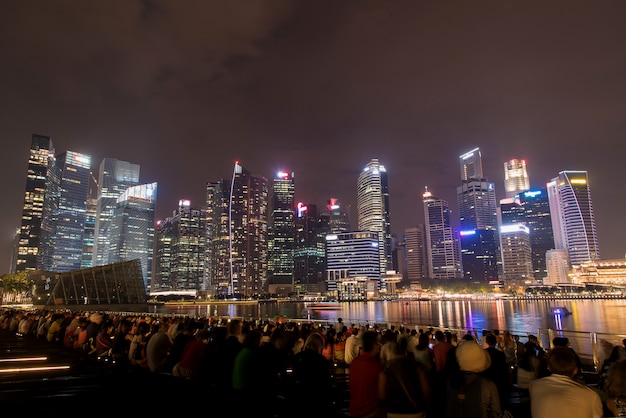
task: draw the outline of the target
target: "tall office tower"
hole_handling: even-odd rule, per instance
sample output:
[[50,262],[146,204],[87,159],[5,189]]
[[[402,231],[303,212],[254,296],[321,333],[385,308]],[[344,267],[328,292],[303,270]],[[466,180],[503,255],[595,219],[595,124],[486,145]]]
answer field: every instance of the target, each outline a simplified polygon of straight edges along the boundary
[[139,177],[140,167],[139,165],[111,158],[104,158],[101,162],[99,168],[97,197],[96,218],[94,241],[94,248],[92,260],[92,265],[96,266],[101,265],[109,264],[110,228],[114,211],[118,197],[129,187],[134,186],[139,184]]
[[35,271],[38,267],[38,256],[41,237],[41,233],[44,199],[46,191],[48,175],[48,170],[54,160],[54,149],[51,137],[33,134],[30,148],[21,223],[18,241],[15,267],[15,271]]
[[44,204],[42,228],[42,239],[39,252],[41,271],[63,272],[80,269],[83,255],[83,244],[89,186],[91,156],[70,151],[66,151],[55,158],[55,162],[49,173],[48,184]]
[[97,208],[97,200],[96,195],[97,185],[92,174],[90,174],[90,185],[88,195],[86,213],[85,226],[83,240],[83,254],[81,264],[81,269],[93,267],[92,266],[95,231],[95,227]]
[[[365,300],[365,289],[368,285],[358,286],[359,279],[365,281],[371,280],[378,282],[380,278],[380,260],[378,248],[379,244],[378,233],[365,231],[355,231],[336,234],[326,234],[326,263],[327,287],[330,294],[337,294],[340,300]],[[349,289],[342,294],[338,294],[339,288]],[[342,282],[346,286],[341,286]]]
[[[199,293],[207,290],[207,284],[205,280],[205,261],[206,255],[205,251],[206,237],[206,211],[201,208],[192,208],[189,200],[180,199],[177,210],[163,222],[157,223],[155,272],[150,292],[161,291],[170,291],[177,292],[186,291]],[[162,261],[160,257],[166,258]]]
[[327,211],[322,215],[328,216],[329,222],[328,220],[331,233],[337,233],[346,232],[351,230],[350,221],[348,212],[343,210],[337,198],[333,198],[331,197],[328,202],[327,207],[326,205]]
[[419,286],[421,281],[428,276],[430,269],[427,260],[427,254],[426,233],[424,225],[418,225],[404,230],[404,249],[406,269],[406,278],[409,285]]
[[554,178],[547,184],[547,188],[556,249],[566,249],[569,256],[570,265],[579,265],[583,263],[600,259],[598,241],[588,177],[588,173],[584,171],[561,171],[558,176]]
[[298,202],[296,206],[296,224],[294,256],[293,260],[294,266],[293,274],[294,276],[294,290],[300,294],[305,293],[321,293],[326,291],[326,286],[324,273],[326,256],[325,251],[325,238],[329,231],[329,226],[326,219],[322,218],[318,215],[317,206],[313,204],[305,204]]
[[357,189],[358,230],[363,231],[377,232],[379,239],[380,265],[381,277],[393,268],[392,251],[392,242],[390,220],[390,207],[389,202],[388,179],[385,167],[379,163],[378,159],[372,159],[366,166],[358,176]]
[[281,294],[286,295],[293,290],[293,274],[294,266],[293,262],[295,234],[295,205],[294,198],[295,188],[293,172],[279,171],[273,180],[272,189],[272,198],[270,234],[268,249],[269,260],[268,265],[268,292],[272,294]]
[[161,292],[168,292],[172,290],[174,286],[171,280],[172,251],[173,243],[175,240],[175,225],[172,217],[168,217],[163,220],[156,221],[155,234],[154,267],[150,289],[150,294],[155,294]]
[[223,179],[215,182],[208,182],[206,189],[206,214],[207,218],[206,223],[206,254],[209,288],[209,293],[215,297],[224,297],[232,293],[231,287],[230,260],[230,216],[229,212],[230,204],[230,194],[231,180]]
[[521,223],[529,228],[529,234],[531,253],[533,276],[536,281],[541,283],[547,275],[546,258],[546,252],[555,248],[553,231],[547,189],[532,189],[519,194],[511,199],[505,199],[500,202],[501,222],[502,226],[518,223]]
[[426,189],[422,196],[424,205],[427,264],[428,265],[427,278],[436,279],[453,279],[462,277],[460,242],[456,232],[451,226],[448,202],[433,196],[431,192]]
[[512,159],[504,163],[504,178],[505,194],[506,198],[511,198],[520,193],[530,189],[530,183],[526,167],[526,160]]
[[460,219],[462,262],[465,279],[478,282],[484,282],[497,281],[500,262],[497,211],[496,198],[494,184],[489,182],[483,175],[480,149],[476,148],[460,156],[462,183],[457,189]]
[[150,289],[152,277],[152,267],[155,242],[155,218],[157,191],[157,182],[128,187],[117,199],[110,227],[110,249],[109,264],[136,259],[140,260],[144,282],[146,289]]
[[247,298],[258,295],[265,289],[267,279],[268,223],[268,181],[265,177],[253,175],[235,161],[232,179],[228,184],[224,180],[207,185],[207,238],[211,241],[209,245],[212,256],[210,268],[211,291],[217,296],[226,297],[242,297]]
[[521,223],[502,225],[500,231],[501,249],[504,278],[504,282],[510,284],[514,282],[524,282],[534,280],[534,276],[532,268],[531,248],[530,237],[530,228]]

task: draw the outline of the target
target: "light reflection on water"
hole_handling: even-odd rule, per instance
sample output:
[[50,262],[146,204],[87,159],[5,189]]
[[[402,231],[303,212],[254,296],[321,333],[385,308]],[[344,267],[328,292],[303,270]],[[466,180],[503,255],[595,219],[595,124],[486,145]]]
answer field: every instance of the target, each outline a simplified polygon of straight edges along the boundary
[[[624,322],[626,318],[626,300],[545,300],[537,301],[513,300],[395,301],[345,302],[339,304],[340,310],[308,310],[303,302],[198,305],[194,306],[155,306],[151,308],[154,313],[180,314],[199,317],[222,316],[239,317],[255,319],[276,319],[278,315],[291,319],[336,321],[340,316],[348,326],[352,323],[363,324],[377,323],[382,324],[481,330],[486,329],[509,330],[520,334],[535,333],[541,328],[548,328],[560,330],[607,333],[626,333]],[[551,311],[554,306],[564,306],[573,314],[555,318]]]

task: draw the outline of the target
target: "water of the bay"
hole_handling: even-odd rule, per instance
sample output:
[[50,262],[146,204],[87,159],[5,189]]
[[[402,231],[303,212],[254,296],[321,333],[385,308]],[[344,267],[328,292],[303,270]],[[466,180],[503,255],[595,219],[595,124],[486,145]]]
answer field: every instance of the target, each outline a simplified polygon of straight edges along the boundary
[[[309,320],[318,320],[335,322],[340,316],[346,324],[380,324],[444,328],[472,330],[494,329],[507,330],[522,335],[537,334],[538,329],[551,329],[569,331],[620,334],[626,333],[626,300],[621,299],[501,300],[451,300],[346,302],[337,304],[337,309],[312,309],[302,302],[282,302],[241,304],[166,305],[152,306],[152,313],[179,314],[195,317],[237,317],[247,319],[275,319],[280,316],[290,319]],[[554,307],[565,307],[572,313],[568,315],[553,315]]]

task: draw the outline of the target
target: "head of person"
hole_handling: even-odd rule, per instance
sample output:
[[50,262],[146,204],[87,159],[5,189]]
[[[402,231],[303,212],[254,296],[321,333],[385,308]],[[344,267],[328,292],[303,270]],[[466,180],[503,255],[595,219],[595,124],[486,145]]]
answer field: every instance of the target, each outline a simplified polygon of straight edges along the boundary
[[619,399],[623,401],[626,400],[626,359],[624,360],[618,360],[610,366],[607,372],[606,379],[604,387],[607,397],[611,399]]
[[475,373],[480,373],[487,369],[491,364],[491,358],[486,350],[475,341],[464,340],[458,344],[455,350],[455,355],[461,371]]
[[569,345],[569,339],[566,337],[554,337],[552,343],[554,347],[568,347]]
[[378,354],[380,349],[379,339],[377,331],[365,331],[362,336],[362,351],[372,353]]
[[578,370],[576,357],[572,350],[565,347],[556,346],[548,352],[547,360],[548,370],[553,374],[563,375],[571,377],[575,375]]
[[313,351],[321,354],[324,348],[324,339],[319,333],[315,332],[309,335],[306,339],[302,350],[309,351]]
[[394,341],[388,341],[382,345],[380,352],[380,359],[384,362],[403,356],[405,351],[402,349],[400,344]]
[[487,344],[492,347],[494,347],[497,343],[497,338],[495,334],[488,334],[485,339]]

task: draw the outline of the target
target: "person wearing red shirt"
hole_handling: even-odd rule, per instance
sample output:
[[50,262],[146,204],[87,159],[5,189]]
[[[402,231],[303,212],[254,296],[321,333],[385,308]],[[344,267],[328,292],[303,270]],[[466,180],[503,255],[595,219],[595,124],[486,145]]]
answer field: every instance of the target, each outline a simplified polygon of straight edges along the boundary
[[380,388],[380,375],[384,373],[379,356],[381,347],[378,338],[378,333],[375,331],[365,331],[362,336],[362,348],[361,352],[351,363],[349,367],[350,381],[350,388],[349,411],[351,417],[366,418],[382,418],[385,414],[380,406],[381,392],[384,388]]

